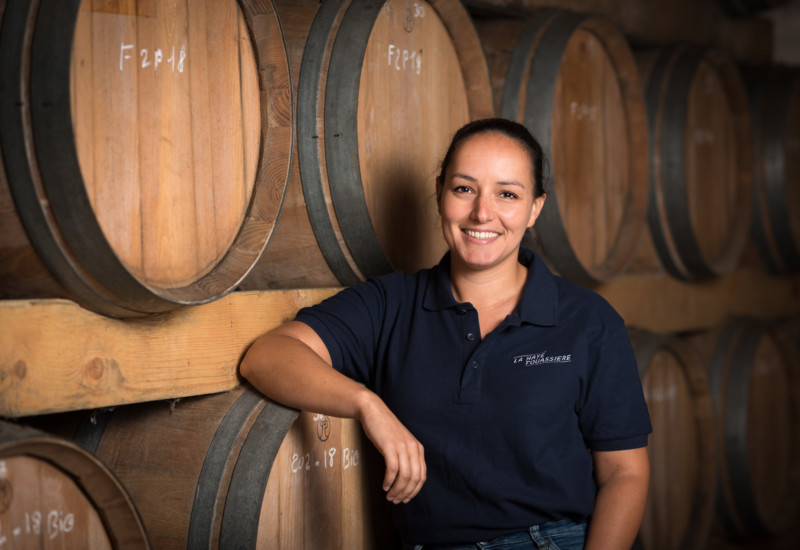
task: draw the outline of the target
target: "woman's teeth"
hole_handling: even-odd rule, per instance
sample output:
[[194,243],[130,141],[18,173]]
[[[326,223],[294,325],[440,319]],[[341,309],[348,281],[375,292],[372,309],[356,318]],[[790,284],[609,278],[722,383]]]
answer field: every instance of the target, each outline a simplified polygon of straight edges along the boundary
[[469,236],[473,238],[482,239],[486,239],[493,238],[499,236],[499,233],[493,232],[483,231],[465,230],[465,233]]

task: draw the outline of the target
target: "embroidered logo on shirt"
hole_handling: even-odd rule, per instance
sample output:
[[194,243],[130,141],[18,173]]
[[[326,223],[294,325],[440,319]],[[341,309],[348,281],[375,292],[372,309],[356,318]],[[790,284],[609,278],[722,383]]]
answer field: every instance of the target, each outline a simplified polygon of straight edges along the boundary
[[571,363],[571,354],[561,355],[547,355],[547,351],[539,352],[539,353],[515,356],[513,359],[513,364],[520,364],[524,366],[532,366],[545,364],[562,363]]

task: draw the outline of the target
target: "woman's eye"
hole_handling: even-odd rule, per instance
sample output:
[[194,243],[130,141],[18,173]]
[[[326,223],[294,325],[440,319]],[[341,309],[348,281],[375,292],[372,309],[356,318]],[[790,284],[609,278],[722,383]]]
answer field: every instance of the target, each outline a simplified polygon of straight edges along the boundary
[[461,185],[459,186],[455,186],[454,188],[454,192],[459,193],[467,193],[472,192],[470,188],[466,186]]
[[513,199],[517,198],[517,195],[511,192],[507,191],[504,191],[500,193],[500,195],[502,198],[506,198]]

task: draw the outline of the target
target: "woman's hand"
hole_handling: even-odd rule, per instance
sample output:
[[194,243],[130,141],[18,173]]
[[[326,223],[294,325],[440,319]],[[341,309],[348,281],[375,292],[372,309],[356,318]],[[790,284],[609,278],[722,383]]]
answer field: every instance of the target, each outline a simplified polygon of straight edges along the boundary
[[360,405],[361,413],[359,417],[366,435],[384,458],[386,465],[386,470],[382,489],[387,492],[386,499],[395,504],[406,503],[418,494],[426,479],[426,468],[423,446],[405,427],[390,410],[381,399],[371,392],[366,391]]
[[407,502],[419,492],[426,478],[426,471],[423,447],[404,426],[376,394],[332,368],[330,356],[322,340],[308,325],[295,321],[291,321],[257,339],[246,354],[240,366],[240,373],[255,387],[271,399],[289,406],[339,417],[359,419],[366,434],[386,461],[386,472],[383,484],[388,500],[394,503]]

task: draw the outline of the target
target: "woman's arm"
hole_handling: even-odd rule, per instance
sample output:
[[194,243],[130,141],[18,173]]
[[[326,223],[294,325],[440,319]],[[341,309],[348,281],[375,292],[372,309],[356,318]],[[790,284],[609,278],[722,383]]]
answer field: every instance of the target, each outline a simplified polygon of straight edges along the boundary
[[594,511],[589,527],[585,550],[631,549],[641,525],[645,510],[650,476],[649,460],[646,447],[628,450],[600,452],[593,451],[595,477],[598,487]]
[[407,502],[419,492],[426,478],[423,447],[402,424],[377,395],[331,367],[331,358],[321,338],[306,323],[291,321],[258,338],[247,352],[240,366],[240,373],[257,389],[269,398],[288,406],[338,417],[359,419],[368,437],[385,459],[386,471],[383,486],[389,500],[395,503]]

